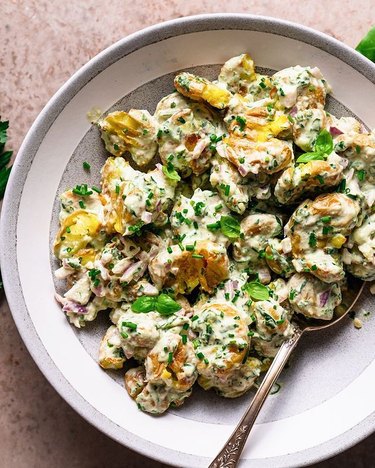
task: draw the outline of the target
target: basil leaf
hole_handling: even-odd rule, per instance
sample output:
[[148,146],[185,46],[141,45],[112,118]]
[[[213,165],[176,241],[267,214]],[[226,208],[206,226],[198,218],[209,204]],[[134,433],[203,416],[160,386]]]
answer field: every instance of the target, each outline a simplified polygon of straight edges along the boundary
[[359,52],[373,62],[375,62],[375,25],[368,33],[360,42],[355,49]]
[[239,221],[231,216],[222,216],[220,220],[220,225],[221,231],[224,235],[230,239],[237,239],[240,235],[240,225]]
[[333,139],[331,134],[325,129],[323,129],[319,134],[316,140],[314,149],[316,153],[328,155],[333,152]]
[[175,182],[175,183],[181,180],[181,178],[175,169],[172,163],[168,162],[167,165],[168,166],[162,166],[162,170],[165,176],[171,181]]
[[296,163],[306,163],[310,161],[317,160],[324,160],[327,158],[322,154],[314,152],[308,152],[310,153],[305,153],[298,157],[298,158],[296,161]]
[[269,292],[267,287],[260,283],[256,281],[254,281],[246,284],[246,290],[251,298],[255,300],[268,300],[270,296]]
[[159,295],[156,301],[155,305],[156,311],[160,313],[162,315],[168,316],[173,314],[181,309],[181,305],[175,301],[169,296],[168,295],[163,293]]
[[131,308],[134,312],[139,313],[147,313],[153,311],[154,309],[155,311],[157,298],[156,297],[148,296],[142,296],[135,300],[136,301],[132,304]]

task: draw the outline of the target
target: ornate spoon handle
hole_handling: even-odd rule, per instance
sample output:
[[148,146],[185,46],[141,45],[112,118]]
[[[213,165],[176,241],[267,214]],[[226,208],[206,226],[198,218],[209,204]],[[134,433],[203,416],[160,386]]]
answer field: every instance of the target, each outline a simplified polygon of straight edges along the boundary
[[261,409],[273,385],[279,376],[287,361],[291,353],[296,346],[302,334],[302,330],[296,327],[294,335],[282,344],[268,371],[243,417],[221,451],[218,454],[209,466],[209,468],[233,468],[237,466],[243,449],[250,432]]

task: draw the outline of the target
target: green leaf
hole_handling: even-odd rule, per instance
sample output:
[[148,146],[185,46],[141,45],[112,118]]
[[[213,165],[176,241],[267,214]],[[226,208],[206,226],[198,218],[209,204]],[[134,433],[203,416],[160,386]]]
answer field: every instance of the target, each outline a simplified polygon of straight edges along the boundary
[[268,300],[270,296],[268,288],[262,284],[256,281],[254,281],[246,284],[246,290],[251,298],[255,300]]
[[147,313],[155,310],[157,298],[152,296],[141,296],[133,303],[131,307],[132,311],[136,312],[137,313]]
[[220,220],[220,223],[221,231],[224,235],[230,239],[237,239],[240,235],[240,224],[238,220],[231,216],[222,216]]
[[159,295],[156,301],[156,310],[162,315],[168,316],[173,314],[178,311],[181,310],[181,305],[175,301],[169,296],[168,295],[163,293]]
[[328,155],[333,152],[333,139],[330,133],[325,129],[323,129],[319,134],[316,140],[314,149],[316,153]]
[[172,165],[169,161],[167,165],[168,166],[162,166],[162,170],[164,174],[169,180],[174,182],[175,183],[181,180],[181,178],[177,172],[174,168],[173,163]]
[[10,161],[13,153],[13,151],[6,151],[1,154],[0,155],[0,169],[1,169],[7,165]]
[[9,121],[0,121],[0,144],[5,144],[7,140],[7,130],[9,126]]
[[305,153],[298,157],[298,158],[296,161],[296,163],[306,163],[310,161],[317,160],[325,160],[326,158],[324,154],[322,154],[315,152],[308,152],[310,153]]
[[359,44],[357,45],[356,50],[373,62],[375,62],[375,26],[370,29],[370,30],[365,37],[361,40]]
[[5,167],[0,170],[0,199],[3,198],[5,191],[6,186],[9,178],[12,167],[6,168]]

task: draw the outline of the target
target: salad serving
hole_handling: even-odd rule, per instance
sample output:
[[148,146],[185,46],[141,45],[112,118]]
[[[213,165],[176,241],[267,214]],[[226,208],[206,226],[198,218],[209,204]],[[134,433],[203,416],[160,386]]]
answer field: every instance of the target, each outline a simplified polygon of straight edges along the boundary
[[293,334],[292,314],[301,314],[310,319],[330,320],[341,301],[348,273],[367,281],[375,279],[375,132],[370,133],[353,117],[335,117],[324,109],[327,94],[332,90],[317,67],[294,66],[268,76],[257,73],[250,55],[242,54],[227,61],[214,82],[187,72],[179,73],[174,80],[175,91],[160,101],[153,115],[147,110],[116,111],[100,117],[96,123],[110,156],[102,167],[100,188],[83,183],[61,194],[60,227],[53,246],[54,254],[62,264],[55,274],[57,278],[66,280],[66,293],[56,297],[71,323],[80,328],[94,319],[100,311],[108,311],[111,323],[99,346],[99,364],[105,369],[125,369],[125,387],[140,409],[150,413],[164,413],[171,405],[179,407],[191,393],[195,382],[205,389],[214,389],[224,397],[235,398],[247,392],[267,368],[283,342]]

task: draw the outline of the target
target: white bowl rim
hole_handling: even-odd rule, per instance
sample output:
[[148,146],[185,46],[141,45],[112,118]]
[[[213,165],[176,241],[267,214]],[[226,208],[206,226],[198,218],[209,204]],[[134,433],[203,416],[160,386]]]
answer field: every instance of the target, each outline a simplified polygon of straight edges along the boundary
[[[270,17],[244,14],[220,13],[184,17],[157,24],[134,33],[118,41],[97,55],[75,73],[56,93],[48,102],[31,127],[22,144],[15,161],[4,198],[0,230],[0,258],[4,287],[10,309],[19,332],[29,352],[46,378],[55,389],[83,418],[116,441],[154,459],[177,466],[187,466],[206,465],[209,460],[205,458],[192,456],[164,448],[131,434],[108,419],[84,400],[65,378],[49,356],[34,327],[23,296],[18,272],[16,252],[17,238],[16,231],[19,205],[25,180],[34,157],[44,137],[59,114],[79,90],[98,74],[110,65],[132,52],[145,46],[171,37],[194,32],[225,29],[248,30],[260,31],[288,37],[317,47],[340,59],[358,71],[370,81],[375,83],[375,65],[352,48],[325,34],[298,24]],[[303,466],[329,458],[361,441],[375,430],[375,412],[350,430],[335,438],[313,448],[274,459],[256,460],[256,466],[263,467],[274,466],[273,460],[280,466]]]

